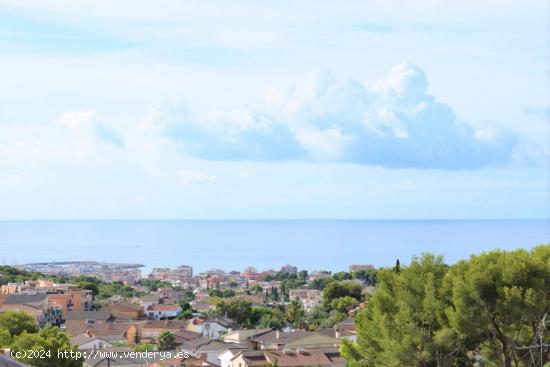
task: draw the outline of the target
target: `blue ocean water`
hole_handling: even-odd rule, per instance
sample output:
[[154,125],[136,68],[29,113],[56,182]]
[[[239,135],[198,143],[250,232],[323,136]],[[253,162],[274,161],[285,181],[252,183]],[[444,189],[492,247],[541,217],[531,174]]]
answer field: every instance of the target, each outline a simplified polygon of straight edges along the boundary
[[5,264],[19,264],[33,262],[90,260],[114,262],[136,262],[146,265],[145,271],[155,267],[172,267],[182,264],[192,265],[196,272],[212,268],[221,268],[227,270],[242,270],[251,264],[261,270],[269,268],[277,269],[288,263],[309,270],[323,269],[336,271],[347,270],[350,263],[365,263],[377,266],[393,265],[398,257],[402,263],[407,263],[411,257],[428,251],[443,255],[449,264],[473,254],[496,248],[508,249],[529,248],[540,243],[550,243],[550,220],[453,220],[435,221],[299,220],[185,221],[160,221],[0,221],[0,261]]

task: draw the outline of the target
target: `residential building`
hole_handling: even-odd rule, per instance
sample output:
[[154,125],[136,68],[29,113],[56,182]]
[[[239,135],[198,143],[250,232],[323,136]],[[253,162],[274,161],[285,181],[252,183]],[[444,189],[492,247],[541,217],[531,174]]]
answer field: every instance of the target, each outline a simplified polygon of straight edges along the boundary
[[64,319],[65,323],[62,327],[70,336],[74,336],[82,334],[88,331],[96,325],[112,322],[116,319],[109,312],[97,311],[72,311],[64,314]]
[[217,339],[228,332],[232,331],[235,329],[239,328],[239,325],[232,320],[228,318],[222,317],[212,317],[207,319],[203,322],[202,329],[202,335],[213,339]]
[[256,268],[252,266],[249,266],[244,269],[244,273],[251,274],[257,274],[258,272]]
[[229,332],[220,338],[225,342],[230,343],[236,343],[247,346],[254,347],[250,339],[257,336],[270,332],[274,329],[270,328],[262,328],[260,329],[244,329],[236,330]]
[[220,366],[220,358],[228,349],[239,350],[250,350],[250,347],[234,343],[225,343],[221,341],[211,339],[211,338],[202,337],[202,338],[195,339],[182,344],[180,347],[181,351],[195,356],[200,355],[202,359],[216,366]]
[[139,305],[132,304],[128,303],[117,303],[115,304],[109,305],[102,308],[101,311],[109,313],[113,315],[118,318],[132,320],[136,320],[144,317],[144,312],[143,308]]
[[177,267],[176,270],[183,278],[192,278],[193,276],[193,269],[191,266],[185,265],[181,265]]
[[[138,338],[141,343],[156,343],[156,340],[160,334],[164,331],[168,331],[174,334],[180,331],[186,330],[188,322],[187,320],[147,320],[147,321],[140,323],[136,326],[136,330],[129,331],[129,333],[134,334],[136,331],[138,334]],[[200,338],[200,334],[196,333],[196,336]]]
[[298,288],[296,289],[291,289],[289,292],[289,297],[290,301],[298,300],[306,312],[310,311],[314,307],[319,305],[323,303],[323,298],[322,291],[314,289],[304,288]]
[[50,303],[46,294],[10,294],[0,296],[0,313],[10,310],[13,311],[24,311],[34,316],[37,322],[41,326],[45,326],[46,324],[59,325],[62,323],[63,317],[63,311],[60,306]]
[[228,367],[260,367],[268,365],[277,365],[281,367],[316,366],[327,366],[342,367],[346,365],[345,360],[341,358],[337,348],[311,349],[298,348],[294,350],[287,349],[281,350],[243,351],[237,354],[231,359]]
[[180,306],[175,304],[157,304],[155,305],[150,305],[146,311],[146,314],[149,319],[168,319],[177,317],[181,312],[182,310]]
[[144,296],[137,299],[138,300],[134,299],[139,304],[143,310],[147,310],[149,307],[154,305],[159,304],[161,299],[159,295],[155,294],[148,294]]
[[261,350],[291,348],[321,348],[336,347],[340,345],[341,341],[340,339],[320,333],[300,330],[285,332],[277,330],[274,330],[267,333],[251,337],[250,340],[252,342],[254,349]]
[[286,266],[282,266],[280,271],[284,273],[295,274],[297,274],[297,270],[298,270],[296,266],[290,265],[284,265]]
[[90,333],[85,333],[73,337],[70,339],[71,345],[75,345],[80,350],[102,349],[114,347],[112,346],[114,345],[107,341],[94,336]]

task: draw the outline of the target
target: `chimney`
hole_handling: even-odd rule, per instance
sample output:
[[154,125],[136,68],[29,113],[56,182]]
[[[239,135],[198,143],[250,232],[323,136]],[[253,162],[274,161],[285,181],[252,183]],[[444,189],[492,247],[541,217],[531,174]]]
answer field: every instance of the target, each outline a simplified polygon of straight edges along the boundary
[[280,337],[280,331],[278,330],[276,330],[276,339],[279,339]]
[[341,334],[339,329],[336,325],[334,328],[335,332],[335,338],[340,338]]

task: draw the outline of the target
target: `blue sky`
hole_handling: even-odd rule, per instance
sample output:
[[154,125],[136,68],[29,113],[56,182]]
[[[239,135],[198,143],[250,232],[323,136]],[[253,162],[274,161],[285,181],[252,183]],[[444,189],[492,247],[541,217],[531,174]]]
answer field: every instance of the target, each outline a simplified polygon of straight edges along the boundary
[[0,1],[0,219],[233,218],[548,218],[550,214],[548,165],[550,128],[548,5],[540,1],[479,1],[475,2],[427,1],[350,1],[343,3],[324,1],[233,2],[175,1]]

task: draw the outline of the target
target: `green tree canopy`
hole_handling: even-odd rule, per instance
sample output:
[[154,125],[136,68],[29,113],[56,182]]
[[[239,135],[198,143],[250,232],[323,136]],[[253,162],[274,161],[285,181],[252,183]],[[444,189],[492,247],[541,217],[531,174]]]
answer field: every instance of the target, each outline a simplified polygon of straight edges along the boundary
[[23,311],[15,311],[9,310],[4,312],[0,313],[0,329],[7,330],[9,334],[12,338],[19,335],[23,333],[23,332],[34,333],[38,331],[38,324],[35,317]]
[[341,313],[346,314],[351,310],[355,308],[359,305],[359,301],[355,298],[347,296],[338,298],[332,300],[331,304],[331,308],[336,311]]
[[305,313],[300,302],[297,300],[293,301],[287,305],[285,314],[288,321],[291,324],[295,327],[300,327],[300,325],[304,320]]
[[240,324],[247,324],[247,321],[249,321],[251,314],[252,306],[251,302],[245,300],[237,299],[236,300],[224,301],[221,302],[216,305],[215,312],[218,315],[222,316],[226,316]]
[[413,259],[410,265],[379,270],[377,289],[366,301],[366,308],[356,316],[358,339],[357,343],[344,342],[341,351],[350,366],[417,366],[421,367],[478,366],[527,367],[542,366],[550,362],[550,245],[543,245],[530,250],[507,251],[497,250],[473,256],[450,267],[444,264],[441,258],[429,254]]
[[153,345],[149,343],[144,343],[146,344],[140,344],[135,346],[134,351],[137,352],[147,352],[155,350]]
[[71,345],[68,335],[61,331],[57,327],[49,326],[36,333],[30,333],[24,332],[15,338],[11,345],[11,349],[15,351],[26,351],[30,350],[39,351],[43,351],[45,358],[30,358],[26,357],[20,358],[21,361],[32,366],[45,367],[81,367],[83,360],[72,358],[68,355],[66,357],[58,355],[58,351],[76,352],[77,348]]
[[363,287],[359,284],[355,282],[351,281],[344,281],[340,282],[334,282],[330,283],[324,288],[323,293],[323,297],[324,303],[326,307],[330,307],[332,300],[339,298],[348,296],[356,299],[359,301],[361,300],[362,296]]
[[469,362],[462,361],[466,356],[465,342],[449,327],[445,311],[448,303],[441,291],[441,285],[448,268],[439,257],[427,254],[419,258],[414,258],[409,266],[396,273],[393,269],[383,269],[378,272],[378,283],[377,290],[367,302],[366,309],[358,314],[356,318],[358,337],[358,344],[346,342],[342,347],[342,353],[352,366],[416,366],[420,367],[467,366]]
[[12,340],[11,336],[8,330],[6,329],[0,329],[0,348],[7,347],[11,344]]
[[550,297],[550,245],[537,247],[530,252],[523,250],[508,252],[498,250],[485,253],[478,256],[472,256],[470,260],[461,261],[451,268],[445,280],[445,290],[452,299],[452,306],[448,311],[450,321],[455,330],[477,341],[482,352],[484,360],[507,367],[514,366],[530,366],[535,361],[537,366],[550,361],[549,354],[550,350],[549,346],[550,332],[546,329],[549,325]]
[[174,335],[169,331],[166,330],[161,333],[158,338],[157,343],[158,349],[162,351],[171,350],[175,349],[176,345],[176,339]]

